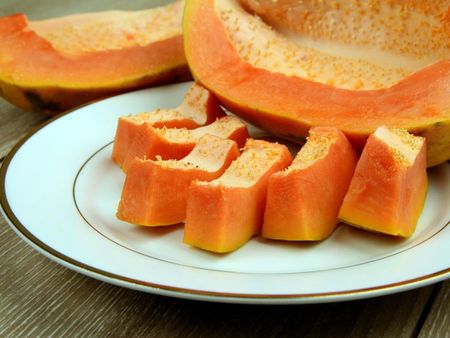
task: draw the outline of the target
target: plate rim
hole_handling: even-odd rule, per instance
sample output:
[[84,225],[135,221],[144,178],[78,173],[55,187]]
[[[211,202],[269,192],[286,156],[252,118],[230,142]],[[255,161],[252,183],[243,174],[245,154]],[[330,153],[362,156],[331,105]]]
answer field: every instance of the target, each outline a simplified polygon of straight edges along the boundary
[[[104,282],[120,286],[161,295],[196,300],[211,301],[229,303],[282,304],[292,303],[299,304],[333,302],[353,300],[373,297],[405,291],[438,282],[450,277],[450,267],[445,269],[411,279],[365,288],[317,293],[281,294],[258,294],[222,292],[201,290],[172,286],[134,279],[100,269],[74,259],[54,249],[32,234],[18,219],[12,210],[6,194],[6,177],[10,164],[19,150],[36,134],[49,125],[60,119],[85,107],[112,98],[150,90],[153,88],[147,88],[102,99],[92,101],[68,110],[56,116],[33,128],[20,139],[11,149],[3,160],[0,170],[0,209],[4,218],[15,233],[35,250],[57,263],[77,272]],[[450,225],[449,219],[444,228]],[[161,87],[171,87],[166,85]]]

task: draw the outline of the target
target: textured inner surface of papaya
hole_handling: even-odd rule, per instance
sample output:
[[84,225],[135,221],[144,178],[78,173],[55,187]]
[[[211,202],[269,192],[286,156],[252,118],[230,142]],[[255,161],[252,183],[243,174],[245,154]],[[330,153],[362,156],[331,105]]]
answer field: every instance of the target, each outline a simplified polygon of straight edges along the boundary
[[450,58],[450,15],[448,1],[427,2],[417,1],[387,1],[283,0],[229,0],[215,2],[215,10],[222,20],[228,33],[230,39],[241,57],[253,66],[275,72],[308,79],[341,88],[357,90],[377,89],[391,86],[409,74],[437,61]]
[[237,118],[233,116],[227,116],[217,120],[209,125],[190,130],[183,128],[169,128],[165,127],[159,128],[155,128],[153,131],[170,142],[175,143],[195,143],[203,136],[208,134],[224,138],[228,137],[236,130],[244,126],[244,124]]
[[384,127],[379,127],[375,132],[375,136],[389,146],[396,161],[396,162],[405,166],[411,166],[414,162],[423,145],[424,141],[423,137],[418,137],[413,135],[409,133],[405,130],[396,128],[391,129]]
[[120,49],[133,46],[144,46],[156,41],[163,40],[181,34],[181,24],[184,1],[177,1],[167,6],[154,8],[147,10],[130,12],[124,11],[113,11],[74,15],[53,19],[29,22],[29,28],[34,31],[40,36],[50,42],[55,49],[64,54],[73,55],[78,55],[86,53]]
[[290,166],[285,170],[285,173],[288,173],[292,171],[299,170],[307,168],[312,165],[317,161],[325,157],[328,153],[330,146],[336,141],[334,135],[329,133],[318,133],[311,130],[308,138],[306,143],[300,150],[298,154],[294,159]]
[[207,114],[204,110],[206,107],[209,96],[209,92],[201,87],[194,84],[189,90],[185,96],[181,105],[175,108],[169,109],[158,108],[151,112],[143,112],[133,115],[124,116],[123,118],[133,121],[138,124],[146,122],[151,124],[158,122],[178,119],[187,118],[191,119],[199,124],[204,124],[207,119]]
[[172,120],[179,118],[186,118],[186,116],[181,113],[178,109],[164,109],[158,108],[151,112],[142,112],[137,114],[125,116],[121,117],[129,120],[139,124],[146,122],[151,124],[163,121]]
[[191,153],[181,160],[164,160],[164,161],[157,157],[157,160],[160,166],[167,168],[196,169],[211,172],[217,172],[223,165],[227,154],[234,143],[232,140],[221,139],[221,138],[209,135],[204,135],[199,141]]
[[237,160],[233,161],[222,176],[212,182],[212,184],[223,185],[231,187],[250,187],[257,183],[260,178],[269,170],[280,157],[281,149],[273,144],[252,141],[249,146],[249,143],[247,143],[242,153]]

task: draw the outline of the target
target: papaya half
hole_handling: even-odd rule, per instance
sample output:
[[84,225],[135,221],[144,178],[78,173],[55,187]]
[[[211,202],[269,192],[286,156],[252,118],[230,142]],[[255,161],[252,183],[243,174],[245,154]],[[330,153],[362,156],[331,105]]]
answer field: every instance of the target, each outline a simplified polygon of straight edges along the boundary
[[186,57],[194,78],[214,93],[227,109],[256,125],[282,137],[303,142],[310,128],[316,126],[334,126],[343,131],[356,149],[362,150],[368,136],[381,125],[405,129],[427,139],[427,166],[436,165],[450,159],[450,13],[448,1],[359,1],[315,0],[307,1],[282,0],[187,0],[183,20],[184,45]]
[[19,14],[0,18],[0,95],[12,103],[26,110],[42,112],[52,115],[92,100],[148,86],[183,80],[191,78],[184,54],[181,23],[184,1],[178,1],[167,6],[132,12],[120,11],[111,11],[74,15],[40,21],[29,21],[25,15]]

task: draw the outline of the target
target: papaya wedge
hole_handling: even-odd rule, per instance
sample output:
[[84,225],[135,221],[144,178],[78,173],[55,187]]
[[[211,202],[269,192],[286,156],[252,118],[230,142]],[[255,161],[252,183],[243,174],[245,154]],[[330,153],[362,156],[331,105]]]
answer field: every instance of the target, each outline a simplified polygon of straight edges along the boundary
[[184,221],[186,216],[186,205],[189,186],[193,180],[209,181],[220,176],[235,158],[239,157],[239,149],[236,142],[205,134],[199,141],[190,153],[181,160],[144,160],[135,158],[130,167],[125,180],[117,213],[119,219],[135,224],[149,226],[160,226],[176,224]]
[[338,222],[338,214],[353,175],[357,160],[356,154],[349,142],[342,132],[332,127],[316,127],[311,129],[307,141],[295,157],[292,163],[286,170],[275,173],[269,178],[262,236],[267,238],[292,241],[299,240],[310,241],[323,240],[333,232]]
[[450,18],[447,1],[437,1],[430,7],[421,2],[383,1],[358,2],[352,9],[354,2],[328,0],[307,2],[289,1],[187,0],[183,20],[184,44],[186,57],[194,78],[214,93],[225,107],[237,115],[262,128],[286,138],[303,142],[310,128],[316,126],[333,126],[342,130],[356,148],[361,151],[367,138],[381,125],[406,129],[414,134],[424,136],[427,142],[427,163],[430,167],[450,159],[450,46],[448,38],[450,31]]
[[369,138],[358,162],[348,190],[346,194],[339,212],[339,218],[344,222],[363,229],[407,238],[413,234],[425,203],[428,185],[425,160],[426,144],[422,137],[413,136],[401,129],[391,129],[381,126]]
[[210,124],[219,118],[225,116],[224,112],[221,108],[216,98],[207,90],[195,82],[186,93],[182,103],[177,107],[173,109],[157,109],[152,112],[145,112],[134,115],[123,116],[119,117],[117,126],[112,154],[113,161],[122,166],[133,143],[134,139],[140,132],[140,130],[145,123],[155,128],[184,128],[191,129]]
[[287,167],[292,162],[292,157],[287,147],[281,144],[260,140],[248,139],[241,155],[235,160],[231,164],[220,177],[208,182],[194,181],[191,185],[188,192],[184,238],[185,243],[201,249],[218,253],[224,253],[234,251],[243,245],[253,236],[261,232],[263,221],[268,179],[274,173]]
[[158,157],[165,160],[170,159],[180,159],[188,155],[198,142],[201,137],[208,134],[214,136],[233,140],[237,143],[239,147],[243,146],[249,134],[246,125],[239,119],[233,116],[225,116],[208,125],[194,129],[178,128],[156,128],[148,124],[141,125],[130,146],[122,163],[123,172],[127,172],[130,165],[136,157],[143,159],[155,159]]
[[29,21],[23,13],[0,18],[0,96],[26,110],[41,112],[52,115],[93,100],[140,88],[191,78],[184,54],[181,24],[184,1],[179,1],[165,6],[136,12],[111,11],[81,14],[39,21]]

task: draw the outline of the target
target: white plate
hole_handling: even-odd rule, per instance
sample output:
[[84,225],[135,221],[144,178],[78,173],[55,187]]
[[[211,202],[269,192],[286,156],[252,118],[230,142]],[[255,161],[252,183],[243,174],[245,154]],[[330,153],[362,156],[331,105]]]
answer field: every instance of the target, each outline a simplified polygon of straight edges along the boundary
[[341,225],[330,238],[319,243],[284,243],[255,238],[236,252],[225,255],[211,254],[182,244],[182,226],[153,229],[133,226],[115,219],[115,213],[124,178],[123,172],[109,159],[118,116],[125,114],[151,110],[157,107],[173,107],[179,104],[189,84],[185,83],[129,93],[85,106],[57,118],[27,137],[16,146],[4,162],[0,177],[0,201],[6,218],[17,233],[38,251],[61,264],[74,270],[110,283],[149,292],[192,299],[246,303],[311,303],[357,299],[402,291],[440,281],[450,276],[450,165],[446,163],[429,171],[430,183],[426,205],[414,236],[405,240],[390,238]]

